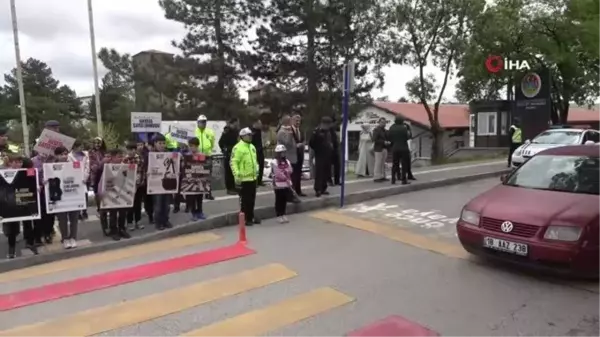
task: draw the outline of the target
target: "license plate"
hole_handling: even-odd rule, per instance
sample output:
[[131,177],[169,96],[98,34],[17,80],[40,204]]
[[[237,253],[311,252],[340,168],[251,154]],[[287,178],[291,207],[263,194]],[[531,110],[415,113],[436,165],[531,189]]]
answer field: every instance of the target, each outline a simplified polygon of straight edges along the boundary
[[484,237],[483,244],[484,247],[496,250],[514,254],[522,256],[527,256],[528,252],[528,246],[525,244],[513,242],[495,238],[489,237]]

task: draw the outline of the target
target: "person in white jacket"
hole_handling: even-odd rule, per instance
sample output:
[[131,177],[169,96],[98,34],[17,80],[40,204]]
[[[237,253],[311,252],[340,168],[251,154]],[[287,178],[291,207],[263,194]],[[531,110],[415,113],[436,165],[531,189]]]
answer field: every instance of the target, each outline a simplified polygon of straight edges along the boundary
[[[69,160],[75,162],[75,161],[80,162],[84,172],[84,181],[87,182],[89,181],[90,169],[90,164],[89,157],[86,151],[83,150],[83,146],[80,141],[76,141],[73,146],[72,150],[69,154]],[[79,220],[84,220],[88,218],[87,210],[84,210],[79,216]],[[86,209],[88,205],[88,196],[86,192]],[[91,186],[87,186],[87,190],[89,190]]]
[[275,158],[270,166],[272,171],[272,180],[275,196],[275,205],[276,215],[280,223],[285,223],[289,221],[286,216],[286,207],[290,194],[292,191],[291,175],[293,170],[292,165],[286,157],[286,148],[283,144],[278,144],[275,149]]

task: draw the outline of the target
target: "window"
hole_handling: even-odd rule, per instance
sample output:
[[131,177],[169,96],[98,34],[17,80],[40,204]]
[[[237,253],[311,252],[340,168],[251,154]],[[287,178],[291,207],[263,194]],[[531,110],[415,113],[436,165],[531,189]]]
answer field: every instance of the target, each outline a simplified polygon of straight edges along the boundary
[[542,144],[559,144],[563,145],[578,144],[581,136],[581,131],[557,130],[548,130],[550,131],[545,131],[540,134],[533,139],[531,143]]
[[511,186],[534,189],[584,194],[599,194],[599,159],[592,157],[568,156],[544,155],[538,155],[527,161],[511,175],[505,184]]
[[501,129],[501,135],[505,135],[507,134],[508,126],[508,114],[506,111],[502,111],[504,112],[501,112],[501,123],[500,127]]
[[493,136],[497,135],[497,112],[483,112],[478,114],[477,121],[477,136]]
[[583,144],[584,143],[587,141],[592,141],[595,143],[596,143],[600,142],[600,134],[597,132],[593,131],[589,130],[591,131],[587,131],[583,140]]

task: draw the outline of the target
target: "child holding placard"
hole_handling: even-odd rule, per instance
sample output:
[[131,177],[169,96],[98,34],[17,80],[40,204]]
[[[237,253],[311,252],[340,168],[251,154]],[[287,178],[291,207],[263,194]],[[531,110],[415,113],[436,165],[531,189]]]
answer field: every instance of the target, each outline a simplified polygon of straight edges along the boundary
[[[59,224],[59,230],[61,234],[63,247],[66,249],[77,248],[77,235],[78,229],[79,211],[70,211],[55,214]],[[59,146],[54,150],[54,162],[60,163],[69,162],[69,151],[65,147]],[[46,198],[51,198],[52,190],[46,190]],[[43,184],[46,185],[46,180]],[[84,181],[81,182],[83,185]]]

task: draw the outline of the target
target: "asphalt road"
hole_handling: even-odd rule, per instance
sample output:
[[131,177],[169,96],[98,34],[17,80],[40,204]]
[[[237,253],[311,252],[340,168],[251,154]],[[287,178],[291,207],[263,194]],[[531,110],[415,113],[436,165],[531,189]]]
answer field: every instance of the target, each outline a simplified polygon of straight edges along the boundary
[[[505,168],[504,161],[490,161],[492,162],[464,163],[415,169],[415,176],[419,179],[416,183],[446,178],[499,170]],[[79,246],[101,243],[111,239],[103,236],[95,208],[89,208],[90,219],[79,224],[78,236]],[[239,198],[234,195],[225,195],[224,191],[215,191],[216,201],[204,201],[204,210],[206,216],[216,215],[234,211],[239,209]],[[385,186],[390,183],[375,183],[370,179],[350,181],[347,185],[346,193],[354,192],[368,189],[378,186]],[[271,188],[268,186],[258,189],[256,207],[274,205],[274,196]],[[183,212],[184,208],[182,204],[181,212],[176,214],[171,213],[171,221],[174,225],[191,222],[191,214]],[[145,225],[145,229],[131,232],[132,237],[155,231],[154,226],[148,225],[147,218],[144,214],[144,218],[141,223]],[[39,249],[41,253],[52,253],[63,249],[59,242]],[[303,191],[308,194],[308,198],[314,198],[314,192],[312,188],[312,181],[304,181],[303,186]],[[6,241],[0,243],[0,256],[6,256]],[[18,252],[25,256],[32,254],[21,246],[24,242],[20,242]],[[340,187],[333,186],[328,190],[334,195],[339,193]]]
[[[149,263],[223,247],[237,241],[236,228],[227,228],[161,242],[101,253],[0,274],[0,335],[100,335],[115,336],[138,335],[237,335],[340,336],[392,315],[398,315],[411,322],[428,328],[442,335],[543,335],[598,336],[598,286],[549,279],[465,258],[455,246],[451,231],[436,224],[423,225],[385,215],[411,210],[423,213],[409,219],[429,218],[442,223],[452,221],[465,201],[498,182],[494,179],[456,186],[411,193],[351,206],[343,210],[333,209],[291,216],[289,224],[279,224],[272,220],[248,229],[248,244],[256,253],[228,261],[72,296],[10,310],[7,304],[64,292],[65,285],[56,282],[75,280],[68,290],[76,293],[81,284],[99,284],[102,280],[81,278],[117,270],[116,276],[103,277],[123,280],[130,267],[144,265],[150,270]],[[55,286],[30,291],[26,297],[20,291],[51,284]]]

